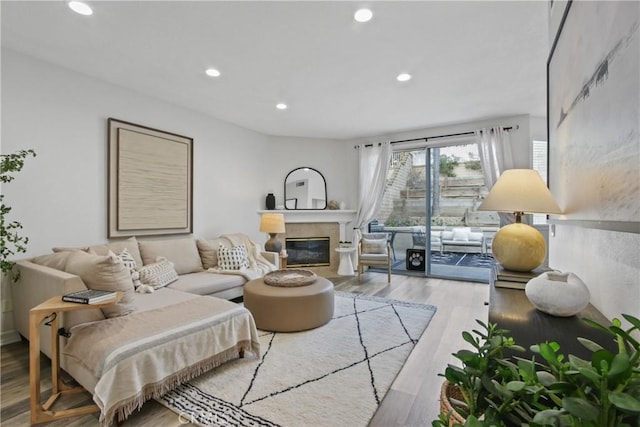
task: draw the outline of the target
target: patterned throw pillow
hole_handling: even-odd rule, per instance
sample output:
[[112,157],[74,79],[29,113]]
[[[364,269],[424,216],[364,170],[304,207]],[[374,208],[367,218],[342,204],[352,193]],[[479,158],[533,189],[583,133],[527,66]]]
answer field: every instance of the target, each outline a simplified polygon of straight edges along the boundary
[[158,257],[155,263],[149,264],[142,267],[138,270],[139,274],[139,280],[145,285],[149,285],[156,289],[169,285],[178,279],[178,275],[174,267],[173,263],[162,257]]
[[221,270],[239,270],[242,268],[248,268],[249,265],[246,247],[243,245],[235,246],[231,248],[227,248],[220,243],[218,251],[218,265]]
[[137,265],[136,261],[132,255],[129,252],[127,248],[125,248],[119,255],[118,253],[118,258],[122,261],[125,267],[133,274],[137,269]]

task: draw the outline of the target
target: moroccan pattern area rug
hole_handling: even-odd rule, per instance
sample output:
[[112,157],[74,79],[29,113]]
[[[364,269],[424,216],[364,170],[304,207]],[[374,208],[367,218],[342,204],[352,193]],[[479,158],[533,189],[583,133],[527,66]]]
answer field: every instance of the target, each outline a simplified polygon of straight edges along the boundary
[[292,333],[274,333],[260,331],[261,359],[239,359],[225,364],[180,386],[157,401],[179,414],[181,422],[190,422],[202,426],[366,426],[410,353],[436,311],[436,307],[339,292],[335,292],[335,317],[327,324],[314,330]]

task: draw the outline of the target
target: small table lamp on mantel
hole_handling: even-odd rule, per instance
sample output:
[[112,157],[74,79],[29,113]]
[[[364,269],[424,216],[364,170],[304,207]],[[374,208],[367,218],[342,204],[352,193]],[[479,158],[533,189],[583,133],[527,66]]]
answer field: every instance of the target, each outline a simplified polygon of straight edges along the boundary
[[277,240],[277,233],[285,233],[285,223],[283,214],[275,213],[261,213],[260,231],[263,232],[269,233],[270,237],[264,245],[266,251],[280,253],[283,244]]
[[526,213],[560,214],[561,210],[537,171],[530,169],[511,169],[503,172],[477,210],[485,210],[503,212],[513,212],[516,217],[516,223],[507,225],[499,229],[492,241],[492,252],[497,261],[507,270],[526,272],[533,270],[543,262],[546,254],[546,243],[541,233],[533,227],[521,222],[522,215]]

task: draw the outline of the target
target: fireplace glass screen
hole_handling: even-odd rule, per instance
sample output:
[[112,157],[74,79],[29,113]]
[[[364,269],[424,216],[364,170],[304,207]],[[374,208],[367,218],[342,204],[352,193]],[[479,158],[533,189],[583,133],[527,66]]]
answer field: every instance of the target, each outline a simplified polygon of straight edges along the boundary
[[286,238],[285,242],[288,256],[287,261],[287,267],[309,267],[330,266],[330,241],[329,237],[313,237],[311,238]]

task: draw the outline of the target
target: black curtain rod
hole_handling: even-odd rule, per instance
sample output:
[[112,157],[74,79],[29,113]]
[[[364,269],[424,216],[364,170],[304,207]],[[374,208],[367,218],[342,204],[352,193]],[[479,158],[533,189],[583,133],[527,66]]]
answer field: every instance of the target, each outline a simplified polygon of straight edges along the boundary
[[[467,132],[456,133],[450,134],[442,135],[427,137],[418,138],[402,140],[395,141],[391,141],[390,144],[394,144],[408,142],[420,141],[422,140],[427,141],[429,140],[443,138],[459,136],[468,136],[476,134],[474,131],[469,131]],[[504,127],[503,130],[508,131],[514,128],[510,126],[508,127]],[[369,147],[373,146],[373,144],[367,144],[363,147]],[[520,128],[517,124],[516,129]],[[353,147],[357,148],[358,146]]]
[[[423,140],[427,141],[429,140],[443,138],[459,136],[470,136],[476,133],[473,131],[466,132],[456,133],[451,134],[441,135],[436,136],[419,138],[395,141],[391,141],[390,144],[393,144],[407,142],[411,142]],[[504,127],[503,130],[507,131],[512,129],[512,127]]]

